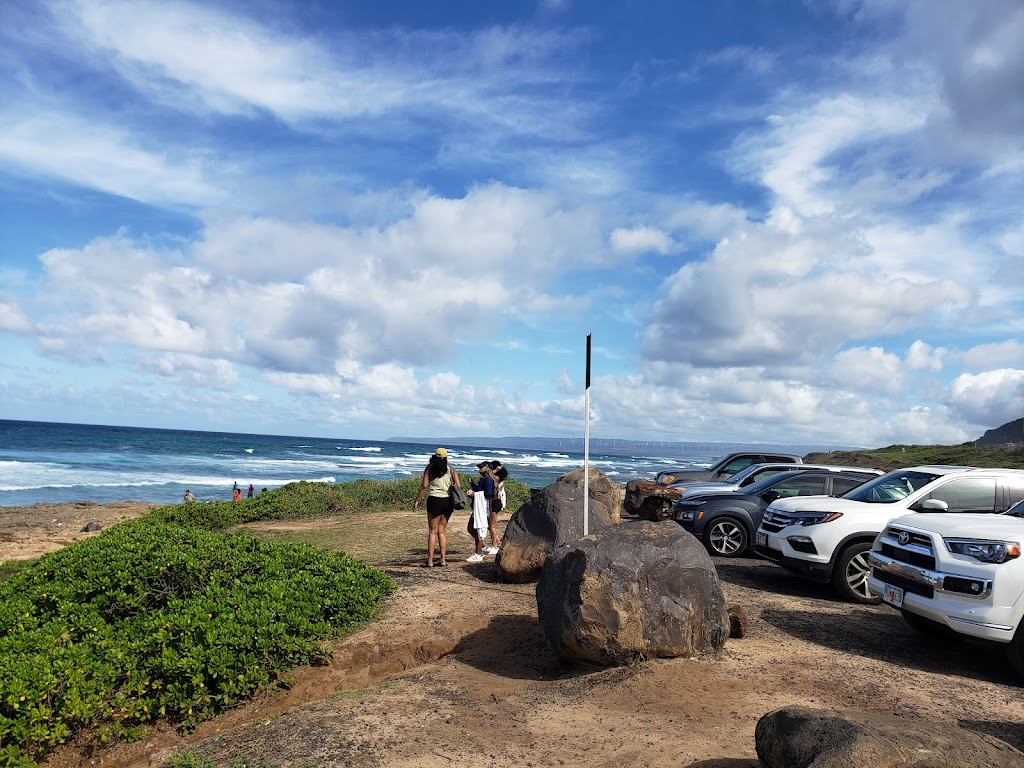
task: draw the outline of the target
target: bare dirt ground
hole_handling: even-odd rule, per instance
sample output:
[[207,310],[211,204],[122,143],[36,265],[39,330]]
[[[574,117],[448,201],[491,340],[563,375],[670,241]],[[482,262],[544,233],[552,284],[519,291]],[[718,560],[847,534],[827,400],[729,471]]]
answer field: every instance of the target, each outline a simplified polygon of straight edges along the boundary
[[[533,586],[498,583],[492,559],[473,565],[463,560],[471,551],[468,535],[453,534],[446,568],[424,569],[422,554],[382,566],[401,586],[383,607],[383,617],[336,644],[331,665],[296,670],[290,689],[273,691],[182,736],[159,726],[138,743],[92,750],[86,741],[61,749],[43,764],[51,768],[100,765],[115,768],[156,765],[187,749],[219,766],[281,767],[338,766],[624,766],[711,768],[754,768],[754,729],[761,715],[789,704],[866,710],[951,723],[996,736],[1024,750],[1024,690],[996,648],[969,642],[932,643],[917,636],[890,608],[854,606],[836,601],[826,587],[809,584],[760,559],[715,560],[728,604],[742,606],[748,618],[747,637],[729,640],[720,655],[693,659],[651,660],[604,671],[578,671],[558,661],[545,643],[537,621]],[[295,526],[328,527],[323,521]]]

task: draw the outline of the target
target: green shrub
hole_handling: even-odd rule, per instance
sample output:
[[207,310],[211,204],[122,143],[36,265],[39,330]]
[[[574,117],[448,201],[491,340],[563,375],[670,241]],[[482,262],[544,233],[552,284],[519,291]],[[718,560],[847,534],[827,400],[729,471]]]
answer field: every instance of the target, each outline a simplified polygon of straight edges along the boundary
[[98,740],[139,737],[142,725],[162,715],[186,730],[274,682],[282,672],[297,665],[324,662],[331,653],[326,641],[373,617],[378,600],[393,591],[396,585],[385,575],[350,558],[305,545],[265,543],[246,535],[220,534],[147,517],[125,523],[43,558],[0,585],[0,764],[25,765],[83,728],[95,728]]

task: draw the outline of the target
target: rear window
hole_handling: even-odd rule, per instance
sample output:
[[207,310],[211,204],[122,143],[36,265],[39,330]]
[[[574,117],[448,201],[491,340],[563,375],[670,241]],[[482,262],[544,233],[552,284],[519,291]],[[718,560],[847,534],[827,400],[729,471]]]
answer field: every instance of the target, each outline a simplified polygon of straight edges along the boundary
[[941,477],[943,475],[919,471],[907,471],[897,470],[881,476],[858,487],[844,495],[842,498],[869,503],[895,503]]

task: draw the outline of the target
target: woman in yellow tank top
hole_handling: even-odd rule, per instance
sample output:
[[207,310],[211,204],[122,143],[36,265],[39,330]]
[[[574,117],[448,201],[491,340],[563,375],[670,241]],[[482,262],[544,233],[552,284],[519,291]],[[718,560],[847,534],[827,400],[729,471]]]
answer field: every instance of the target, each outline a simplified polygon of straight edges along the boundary
[[433,567],[435,544],[439,549],[441,566],[446,566],[446,527],[453,510],[452,503],[449,494],[449,489],[453,482],[461,487],[458,472],[448,465],[446,448],[438,448],[432,456],[422,475],[422,481],[414,502],[413,511],[418,511],[419,502],[426,491],[427,498],[428,535],[427,540],[427,567]]

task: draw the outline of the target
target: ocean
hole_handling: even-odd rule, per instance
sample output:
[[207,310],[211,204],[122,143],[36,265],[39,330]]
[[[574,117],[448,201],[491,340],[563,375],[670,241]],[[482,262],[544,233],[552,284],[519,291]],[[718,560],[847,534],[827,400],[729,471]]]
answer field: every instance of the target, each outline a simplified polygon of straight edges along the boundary
[[[0,420],[0,507],[85,500],[101,504],[131,500],[149,503],[179,503],[188,488],[200,500],[230,500],[233,484],[271,489],[298,480],[336,483],[364,478],[395,479],[420,475],[437,445],[411,442],[299,437]],[[458,470],[475,477],[475,465],[482,460],[499,459],[514,478],[536,489],[585,464],[582,452],[486,446],[444,445],[449,451],[449,462]],[[637,477],[649,479],[666,467],[705,466],[714,456],[646,456],[637,451],[591,453],[590,465],[601,470],[618,484]]]

